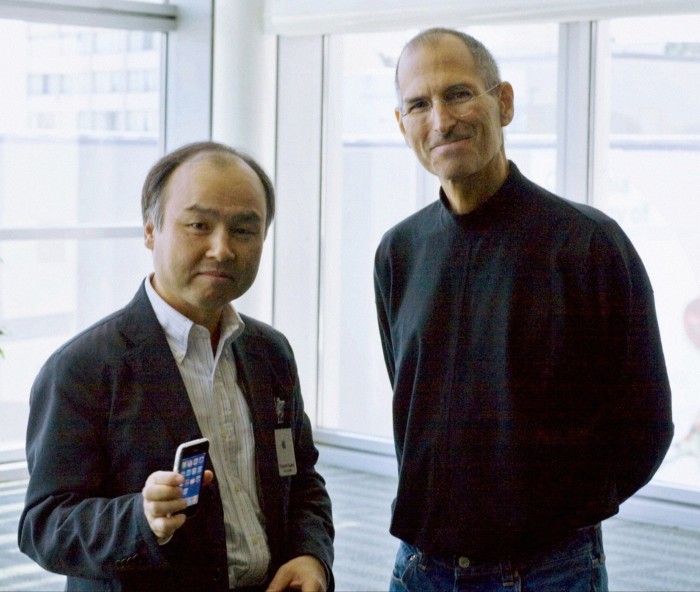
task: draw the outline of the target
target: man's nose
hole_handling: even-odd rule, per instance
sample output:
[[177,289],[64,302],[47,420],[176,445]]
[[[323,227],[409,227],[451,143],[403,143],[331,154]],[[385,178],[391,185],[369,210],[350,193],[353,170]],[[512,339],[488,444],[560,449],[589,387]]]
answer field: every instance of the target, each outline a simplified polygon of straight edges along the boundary
[[444,133],[450,130],[458,120],[451,112],[444,102],[439,100],[435,100],[432,105],[430,114],[433,130]]
[[235,253],[232,246],[232,238],[229,232],[223,229],[214,232],[210,235],[209,256],[219,261],[229,260],[235,258]]

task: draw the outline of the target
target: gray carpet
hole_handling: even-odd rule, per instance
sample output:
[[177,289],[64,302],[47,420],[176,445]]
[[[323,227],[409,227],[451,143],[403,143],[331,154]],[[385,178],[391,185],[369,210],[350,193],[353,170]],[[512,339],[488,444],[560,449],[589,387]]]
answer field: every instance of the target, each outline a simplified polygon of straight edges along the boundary
[[[326,479],[334,507],[334,515],[337,532],[335,574],[338,592],[368,592],[387,590],[397,542],[387,531],[390,506],[395,490],[396,479],[323,465],[320,470]],[[608,563],[610,589],[615,592],[634,591],[667,592],[700,591],[700,532],[655,526],[614,518],[604,524],[604,541]],[[0,483],[0,591],[58,591],[64,589],[64,577],[47,573],[18,551],[16,540],[17,522],[21,511],[26,482]]]

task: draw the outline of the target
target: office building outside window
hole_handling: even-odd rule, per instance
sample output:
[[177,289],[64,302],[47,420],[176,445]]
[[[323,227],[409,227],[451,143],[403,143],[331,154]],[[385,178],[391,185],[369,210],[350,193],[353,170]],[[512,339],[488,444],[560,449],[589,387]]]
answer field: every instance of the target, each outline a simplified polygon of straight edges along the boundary
[[163,33],[0,20],[0,81],[4,103],[0,115],[0,239],[0,345],[5,355],[0,361],[0,449],[22,449],[31,383],[49,354],[81,329],[126,303],[150,267],[150,258],[141,240],[140,187],[149,167],[161,155],[162,57]]

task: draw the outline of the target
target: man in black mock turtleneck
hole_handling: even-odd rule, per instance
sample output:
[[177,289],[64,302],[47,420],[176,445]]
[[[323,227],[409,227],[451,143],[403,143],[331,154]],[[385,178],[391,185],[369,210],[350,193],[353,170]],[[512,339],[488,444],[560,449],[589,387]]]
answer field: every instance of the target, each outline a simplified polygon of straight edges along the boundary
[[500,75],[493,57],[479,41],[451,29],[431,29],[418,34],[403,49],[396,71],[398,127],[423,166],[441,180],[439,199],[387,231],[377,250],[375,265],[376,302],[383,350],[394,395],[393,418],[400,479],[390,529],[401,541],[391,585],[392,591],[521,589],[526,590],[608,590],[600,522],[616,513],[620,504],[650,480],[669,446],[673,432],[669,387],[649,279],[635,249],[617,224],[598,210],[557,197],[526,179],[504,153],[503,129],[514,117],[514,90]]

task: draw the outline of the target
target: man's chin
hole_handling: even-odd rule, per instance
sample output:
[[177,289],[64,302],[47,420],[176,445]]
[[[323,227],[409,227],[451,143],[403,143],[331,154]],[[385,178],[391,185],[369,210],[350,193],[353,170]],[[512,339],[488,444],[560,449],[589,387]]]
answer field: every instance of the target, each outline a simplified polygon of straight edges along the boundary
[[198,286],[199,299],[201,303],[209,308],[220,308],[244,295],[253,284],[254,278],[237,276],[236,278],[230,278],[226,281],[218,281]]
[[212,311],[220,310],[239,297],[242,294],[237,290],[229,290],[225,291],[209,292],[200,295],[198,299],[199,303],[199,307],[203,310]]
[[467,182],[473,176],[476,171],[468,167],[462,166],[458,166],[454,167],[444,168],[435,172],[436,176],[440,179],[442,185],[457,184]]

